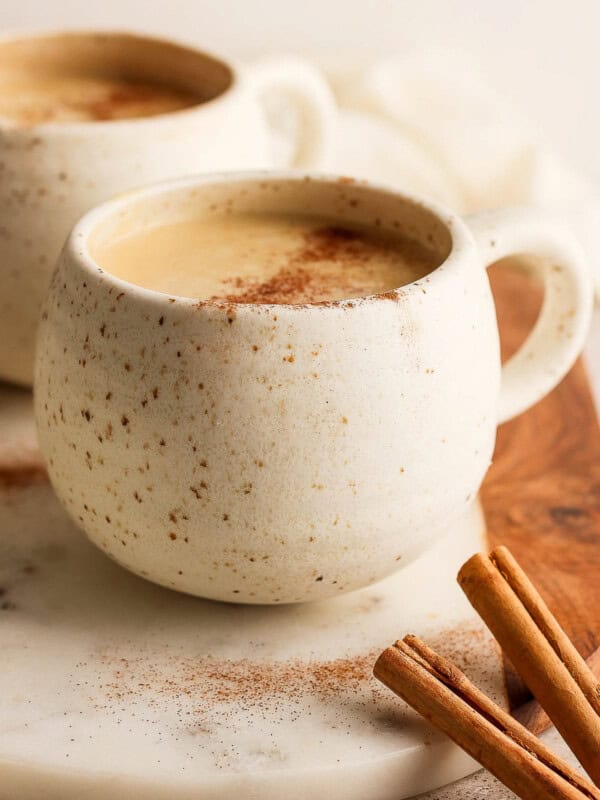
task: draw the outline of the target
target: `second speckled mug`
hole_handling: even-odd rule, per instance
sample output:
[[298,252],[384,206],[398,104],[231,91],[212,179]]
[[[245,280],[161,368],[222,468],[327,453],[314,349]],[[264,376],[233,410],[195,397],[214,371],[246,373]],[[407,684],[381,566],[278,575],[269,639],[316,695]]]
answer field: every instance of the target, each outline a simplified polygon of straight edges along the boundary
[[39,77],[65,74],[144,81],[194,93],[199,100],[191,106],[157,115],[128,118],[52,121],[22,124],[0,116],[0,378],[29,387],[32,383],[35,338],[39,313],[55,262],[72,226],[83,213],[112,196],[138,186],[195,173],[271,167],[277,162],[261,98],[273,91],[289,97],[299,113],[298,146],[291,159],[298,168],[318,168],[328,158],[335,116],[334,101],[325,82],[311,66],[296,58],[270,59],[244,70],[194,48],[168,40],[132,33],[100,31],[70,31],[66,32],[0,35],[0,77],[19,86],[20,70],[30,70]]
[[[576,243],[557,226],[526,211],[507,211],[478,216],[467,223],[438,206],[381,187],[345,180],[287,174],[242,174],[194,178],[142,190],[111,202],[87,214],[71,234],[51,284],[38,339],[35,400],[40,440],[54,488],[72,516],[98,546],[125,567],[157,583],[204,597],[247,603],[298,602],[323,598],[369,584],[397,570],[428,548],[472,502],[490,462],[497,423],[519,413],[546,394],[567,371],[583,345],[592,307],[592,284]],[[103,271],[92,259],[89,246],[160,224],[219,213],[223,210],[315,214],[349,223],[378,224],[434,247],[439,266],[424,278],[385,295],[307,305],[222,304],[169,296],[134,286]],[[535,254],[547,296],[537,325],[518,352],[501,371],[496,317],[485,266],[514,252]]]

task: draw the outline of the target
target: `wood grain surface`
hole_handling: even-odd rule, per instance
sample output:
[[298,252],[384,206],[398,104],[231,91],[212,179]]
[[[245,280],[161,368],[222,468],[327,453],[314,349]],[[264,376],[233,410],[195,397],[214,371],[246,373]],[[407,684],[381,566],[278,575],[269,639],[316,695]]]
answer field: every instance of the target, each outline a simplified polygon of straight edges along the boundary
[[[563,627],[586,658],[600,645],[600,429],[585,369],[581,360],[552,393],[526,413],[499,428],[494,462],[484,483],[482,496],[491,546],[506,544],[530,576]],[[540,291],[530,278],[512,267],[497,265],[490,271],[501,333],[503,357],[508,357],[519,345],[535,320],[541,301]],[[516,708],[531,697],[508,663],[506,669],[508,691],[512,707]]]

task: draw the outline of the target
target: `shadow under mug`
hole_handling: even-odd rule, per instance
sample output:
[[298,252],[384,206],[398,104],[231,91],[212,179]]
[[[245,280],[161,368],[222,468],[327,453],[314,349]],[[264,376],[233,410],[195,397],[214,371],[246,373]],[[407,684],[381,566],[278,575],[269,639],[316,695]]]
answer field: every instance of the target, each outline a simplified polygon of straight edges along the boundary
[[35,334],[40,308],[54,265],[71,227],[84,212],[118,193],[152,182],[203,172],[228,169],[271,168],[275,165],[274,146],[262,101],[270,92],[287,95],[298,110],[299,132],[293,167],[317,168],[326,160],[330,148],[335,114],[334,102],[327,84],[310,65],[296,58],[271,59],[244,70],[192,47],[142,35],[118,32],[61,32],[0,37],[0,69],[6,71],[24,68],[46,74],[104,75],[169,85],[196,93],[203,101],[183,110],[152,116],[113,120],[19,125],[2,118],[0,124],[0,378],[24,385],[32,383]]
[[[372,583],[403,567],[439,539],[473,502],[492,456],[497,424],[526,409],[554,387],[570,367],[583,346],[592,307],[592,284],[578,245],[561,227],[530,211],[508,210],[463,219],[435,204],[379,186],[327,177],[261,173],[198,177],[151,187],[105,204],[83,217],[71,234],[52,281],[41,324],[37,357],[35,402],[40,441],[55,491],[74,519],[100,548],[125,567],[157,583],[206,598],[248,603],[300,602],[328,597]],[[438,266],[422,279],[381,295],[300,306],[222,303],[170,296],[127,283],[104,271],[92,257],[97,245],[164,223],[225,212],[316,214],[345,223],[374,225],[420,241],[435,252]],[[518,352],[501,368],[497,322],[485,267],[506,255],[529,254],[545,285],[545,299],[538,322]]]

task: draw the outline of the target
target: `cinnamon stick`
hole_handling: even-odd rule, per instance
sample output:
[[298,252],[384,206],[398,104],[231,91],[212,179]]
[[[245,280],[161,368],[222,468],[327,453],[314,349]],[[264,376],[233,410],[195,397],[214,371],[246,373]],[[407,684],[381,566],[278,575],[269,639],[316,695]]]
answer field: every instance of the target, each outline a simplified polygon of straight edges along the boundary
[[[525,703],[517,708],[512,712],[513,717],[516,719],[533,734],[538,735],[547,730],[552,724],[550,719],[537,700],[533,698],[529,702]],[[600,679],[600,646],[586,659],[586,663],[596,678]]]
[[505,547],[498,547],[489,556],[475,555],[461,568],[458,577],[459,584],[476,610],[483,619],[523,679],[595,783],[600,783],[600,684],[559,625],[523,571]]
[[600,790],[556,756],[527,730],[473,685],[461,671],[450,662],[438,655],[413,635],[408,637],[383,651],[375,666],[374,675],[478,761],[524,800],[600,800]]

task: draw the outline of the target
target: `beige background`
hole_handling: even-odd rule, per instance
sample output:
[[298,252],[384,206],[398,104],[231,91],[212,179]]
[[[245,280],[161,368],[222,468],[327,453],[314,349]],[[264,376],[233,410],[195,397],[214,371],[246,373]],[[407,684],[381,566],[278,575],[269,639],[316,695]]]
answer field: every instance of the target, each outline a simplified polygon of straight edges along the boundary
[[331,52],[354,50],[396,52],[431,43],[472,57],[491,84],[515,101],[573,165],[600,180],[600,120],[598,78],[600,71],[600,2],[596,0],[397,0],[171,0],[106,0],[102,2],[75,0],[0,0],[0,28],[85,26],[132,27],[184,37],[213,50],[238,54],[250,54],[274,49]]

